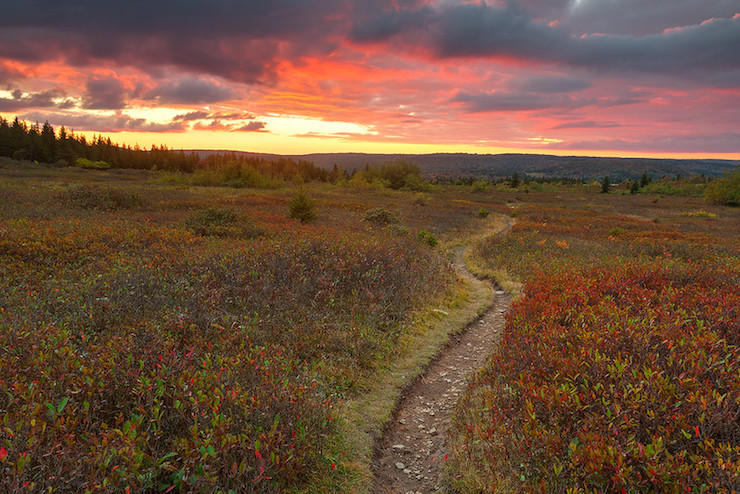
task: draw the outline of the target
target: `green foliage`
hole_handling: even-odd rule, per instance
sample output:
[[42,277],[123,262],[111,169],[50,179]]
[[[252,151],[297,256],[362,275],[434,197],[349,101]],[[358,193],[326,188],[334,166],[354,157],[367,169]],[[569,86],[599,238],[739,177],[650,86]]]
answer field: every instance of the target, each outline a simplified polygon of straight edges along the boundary
[[291,198],[288,207],[289,217],[299,220],[302,223],[309,223],[317,218],[318,214],[313,200],[305,191],[301,190]]
[[425,229],[419,231],[417,235],[418,239],[432,248],[436,247],[438,245],[438,241],[432,233]]
[[91,169],[106,170],[110,168],[110,164],[104,161],[98,160],[100,161],[95,161],[89,160],[85,158],[78,158],[75,162],[76,166],[80,168]]
[[668,196],[678,196],[701,197],[703,196],[706,185],[702,183],[694,183],[686,181],[662,181],[652,182],[640,189],[640,192],[646,194],[656,194]]
[[243,215],[239,215],[232,210],[212,207],[209,207],[192,215],[186,219],[185,224],[194,234],[205,236],[249,238],[253,238],[263,234],[263,231],[257,227]]
[[471,187],[471,191],[474,192],[485,192],[489,189],[490,185],[489,181],[483,180],[476,180],[472,183]]
[[481,218],[485,218],[489,216],[491,212],[488,210],[484,208],[481,208],[478,212],[478,216]]
[[512,176],[510,182],[510,187],[513,188],[517,188],[520,184],[520,178],[517,172],[515,172]]
[[383,164],[378,167],[368,167],[356,173],[352,181],[364,181],[368,183],[374,183],[386,188],[397,189],[404,189],[418,191],[425,191],[429,190],[429,186],[421,176],[421,170],[417,164],[402,159],[397,161]]
[[610,190],[610,180],[609,176],[605,176],[602,181],[601,184],[601,193],[608,193]]
[[726,173],[723,178],[713,180],[707,184],[704,193],[704,198],[716,204],[735,205],[740,205],[740,166],[734,170]]
[[366,211],[363,220],[377,225],[386,225],[399,222],[398,213],[382,208],[373,208]]
[[95,185],[83,185],[79,186],[72,186],[59,194],[59,199],[62,203],[72,207],[81,209],[102,210],[108,211],[115,210],[137,209],[143,206],[143,202],[140,196],[135,193],[109,187],[103,187]]

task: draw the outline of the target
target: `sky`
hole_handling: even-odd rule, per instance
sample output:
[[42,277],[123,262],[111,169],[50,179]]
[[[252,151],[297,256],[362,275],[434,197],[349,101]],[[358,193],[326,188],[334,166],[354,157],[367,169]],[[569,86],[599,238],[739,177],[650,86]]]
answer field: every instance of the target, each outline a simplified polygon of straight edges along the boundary
[[66,127],[84,135],[102,134],[119,143],[190,149],[227,149],[284,154],[323,152],[423,153],[442,152],[524,152],[571,155],[740,158],[740,0],[155,0],[27,0],[3,3],[0,21],[0,116]]

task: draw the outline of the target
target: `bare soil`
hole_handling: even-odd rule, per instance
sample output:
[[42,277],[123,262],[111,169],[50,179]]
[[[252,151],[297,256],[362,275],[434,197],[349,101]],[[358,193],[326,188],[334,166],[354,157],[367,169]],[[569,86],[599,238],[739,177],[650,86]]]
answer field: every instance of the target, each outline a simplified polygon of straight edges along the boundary
[[[382,436],[375,444],[373,492],[377,494],[398,493],[427,493],[441,491],[440,476],[446,457],[446,438],[451,416],[460,394],[465,390],[470,376],[483,366],[488,356],[495,350],[504,329],[504,317],[512,299],[503,290],[497,290],[493,305],[476,321],[472,323],[461,333],[452,337],[450,342],[430,364],[426,372],[406,390]],[[472,276],[465,268],[461,249],[456,256],[455,268],[464,276]]]

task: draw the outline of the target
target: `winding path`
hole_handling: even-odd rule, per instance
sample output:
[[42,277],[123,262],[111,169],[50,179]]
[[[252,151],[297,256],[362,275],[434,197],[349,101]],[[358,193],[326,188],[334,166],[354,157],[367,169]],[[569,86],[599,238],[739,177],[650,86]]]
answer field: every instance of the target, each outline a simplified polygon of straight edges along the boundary
[[[470,375],[484,365],[487,358],[496,347],[504,328],[504,317],[512,299],[503,290],[497,290],[493,305],[477,320],[470,324],[462,333],[452,337],[450,343],[430,365],[424,375],[406,390],[381,438],[375,445],[374,466],[375,474],[373,488],[375,494],[396,494],[437,492],[440,488],[439,482],[446,455],[446,437],[452,413],[460,395],[465,389]],[[467,269],[463,260],[464,248],[459,248],[455,256],[455,269],[462,276],[467,278],[473,276]],[[508,231],[508,225],[499,235]]]

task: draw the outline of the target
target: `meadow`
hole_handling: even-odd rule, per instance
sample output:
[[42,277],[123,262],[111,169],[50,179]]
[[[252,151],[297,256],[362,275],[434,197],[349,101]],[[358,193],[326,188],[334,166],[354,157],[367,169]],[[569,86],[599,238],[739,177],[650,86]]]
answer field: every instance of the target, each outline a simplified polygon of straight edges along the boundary
[[529,195],[511,211],[517,222],[507,236],[484,239],[475,246],[469,260],[472,268],[521,293],[507,316],[507,328],[501,347],[470,385],[457,410],[450,439],[449,484],[461,492],[730,492],[740,484],[740,220],[738,208],[717,207],[690,196],[635,195],[614,193],[591,196],[575,189],[562,188]]
[[[401,373],[396,366],[450,314],[470,304],[475,295],[453,272],[447,247],[467,243],[507,217],[515,224],[507,235],[477,240],[468,259],[471,268],[522,295],[511,311],[503,347],[475,379],[459,407],[450,441],[449,486],[461,490],[537,491],[575,489],[585,491],[680,489],[673,479],[712,489],[738,482],[738,333],[740,211],[691,197],[599,192],[599,186],[540,184],[414,185],[413,190],[394,190],[389,182],[295,183],[278,179],[258,189],[243,181],[228,187],[174,173],[142,170],[61,168],[6,161],[0,169],[0,492],[367,492],[370,457],[358,455],[357,434],[377,433],[402,383],[375,400],[386,375],[419,373],[425,362],[417,360]],[[289,205],[301,192],[312,199],[317,217],[306,224],[289,216]],[[366,398],[389,404],[373,417],[347,411]]]
[[[342,400],[359,393],[398,351],[416,312],[449,296],[456,283],[446,258],[415,234],[427,224],[418,197],[405,193],[346,190],[325,185],[310,191],[318,201],[318,220],[306,225],[289,217],[287,206],[298,187],[267,191],[163,185],[157,173],[128,170],[94,171],[5,164],[0,185],[0,345],[3,363],[0,367],[0,491],[7,492],[55,491],[62,492],[124,491],[275,492],[300,488],[335,469],[342,459],[331,455],[339,433],[335,425]],[[367,209],[393,207],[400,223],[390,230],[376,221],[364,221]],[[474,215],[452,208],[449,216]]]

